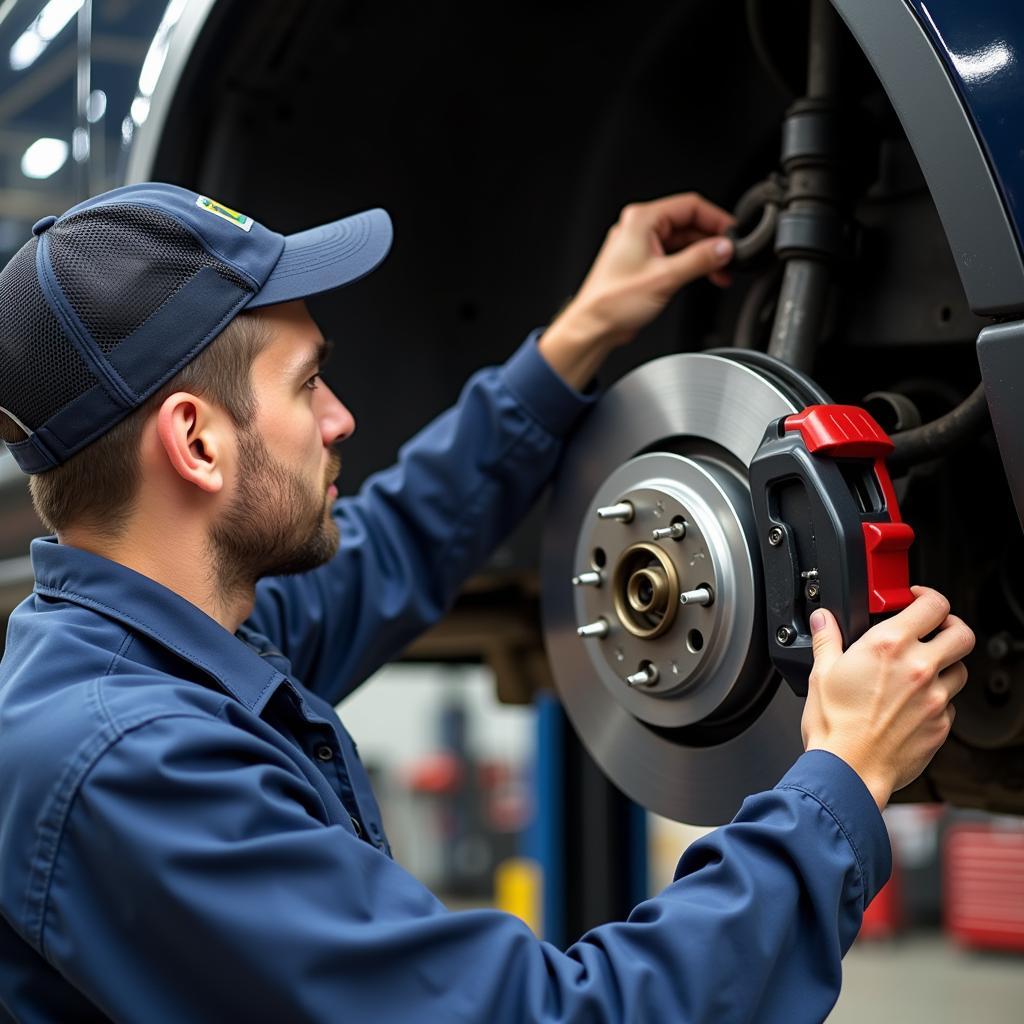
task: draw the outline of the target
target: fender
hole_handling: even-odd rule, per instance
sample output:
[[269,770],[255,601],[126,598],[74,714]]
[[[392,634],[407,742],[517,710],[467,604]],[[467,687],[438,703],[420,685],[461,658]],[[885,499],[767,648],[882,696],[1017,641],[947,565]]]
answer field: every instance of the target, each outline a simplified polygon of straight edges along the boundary
[[[1011,138],[1024,96],[1017,55],[1024,43],[1024,12],[995,0],[979,0],[967,10],[951,0],[898,0],[884,4],[853,0],[832,0],[835,7],[869,59],[902,124],[926,180],[953,253],[970,307],[980,315],[1005,316],[1024,313],[1024,264],[1021,257],[1020,228],[1013,215],[1024,215],[1024,162]],[[973,49],[988,56],[988,71],[983,73],[985,57],[974,58],[969,40],[973,29],[977,39]],[[1009,205],[1008,196],[1016,196],[1016,208]],[[1007,122],[1007,111],[1012,105],[1014,116]],[[978,31],[983,19],[991,24]]]

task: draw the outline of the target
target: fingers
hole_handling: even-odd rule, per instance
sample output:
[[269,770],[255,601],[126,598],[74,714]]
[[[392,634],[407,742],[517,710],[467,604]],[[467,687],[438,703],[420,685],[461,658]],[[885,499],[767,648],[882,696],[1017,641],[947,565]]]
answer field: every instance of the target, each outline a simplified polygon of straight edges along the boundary
[[713,237],[692,244],[681,251],[664,258],[663,271],[673,289],[678,288],[700,277],[714,274],[719,271],[732,259],[733,245],[727,238]]
[[[662,240],[663,249],[667,253],[671,254],[708,237],[707,235],[695,228],[689,228],[674,232],[670,238]],[[711,283],[721,288],[728,288],[732,283],[732,276],[728,270],[727,264],[731,263],[735,250],[730,250],[726,264],[726,269],[717,270],[710,273],[708,277]]]
[[975,637],[973,631],[957,616],[949,615],[940,626],[938,632],[926,645],[930,656],[934,657],[940,671],[962,660],[974,649]]
[[843,653],[842,635],[837,622],[831,613],[823,609],[818,609],[811,615],[812,642],[815,674],[820,674],[828,671],[831,666]]
[[885,624],[887,632],[899,632],[907,639],[920,639],[939,628],[949,615],[950,609],[949,603],[945,597],[933,589],[924,587],[911,587],[915,597],[914,602],[894,616]]
[[940,672],[936,679],[937,683],[948,696],[949,701],[963,689],[968,677],[968,672],[966,667],[962,662],[958,662]]
[[682,229],[675,229],[666,237],[660,238],[664,251],[670,254],[678,251],[695,242],[700,241],[713,235],[720,235],[724,232],[709,232],[693,226]]
[[635,203],[625,207],[620,218],[621,223],[626,227],[635,226],[643,230],[655,230],[663,243],[668,242],[676,232],[684,231],[689,228],[695,228],[706,235],[720,235],[734,222],[731,214],[697,194],[692,192],[667,197],[644,203]]

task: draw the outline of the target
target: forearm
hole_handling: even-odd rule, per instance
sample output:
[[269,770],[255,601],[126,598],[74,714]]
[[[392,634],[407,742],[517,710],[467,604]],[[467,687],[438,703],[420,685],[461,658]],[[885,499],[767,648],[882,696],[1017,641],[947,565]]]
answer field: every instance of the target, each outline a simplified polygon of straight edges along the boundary
[[570,306],[551,325],[544,333],[538,343],[538,350],[547,362],[568,386],[581,392],[588,387],[616,345],[615,340],[599,325],[588,320],[584,314],[576,313]]
[[710,952],[700,964],[708,1001],[694,1020],[823,1021],[840,993],[841,960],[859,931],[864,909],[888,877],[891,865],[888,835],[870,793],[847,765],[823,751],[803,755],[775,790],[749,797],[732,823],[694,843],[679,863],[676,883],[665,892],[685,901],[688,915],[685,941]]

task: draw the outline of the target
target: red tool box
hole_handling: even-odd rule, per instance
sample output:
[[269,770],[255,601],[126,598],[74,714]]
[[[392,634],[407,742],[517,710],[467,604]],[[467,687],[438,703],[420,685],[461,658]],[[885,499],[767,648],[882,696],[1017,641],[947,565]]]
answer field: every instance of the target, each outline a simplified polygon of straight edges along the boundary
[[960,824],[949,827],[944,844],[944,909],[946,930],[955,939],[965,945],[1024,953],[1024,830],[1018,825],[1004,827],[994,824]]

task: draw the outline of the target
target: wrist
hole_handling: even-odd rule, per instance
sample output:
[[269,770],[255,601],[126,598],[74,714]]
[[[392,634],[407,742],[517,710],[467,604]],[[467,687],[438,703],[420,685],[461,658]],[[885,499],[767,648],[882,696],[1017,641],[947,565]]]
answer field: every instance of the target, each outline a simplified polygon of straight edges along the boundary
[[613,349],[629,338],[618,340],[583,311],[577,311],[570,304],[547,329],[538,341],[538,350],[551,367],[572,388],[582,390],[589,384]]
[[859,777],[880,811],[886,807],[893,793],[894,785],[888,774],[875,768],[871,758],[859,751],[834,742],[815,742],[813,740],[808,742],[806,750],[819,749],[832,754],[842,760]]
[[584,348],[596,348],[607,352],[630,341],[635,333],[601,315],[600,310],[590,301],[577,295],[567,303],[552,322],[551,329],[569,345]]

